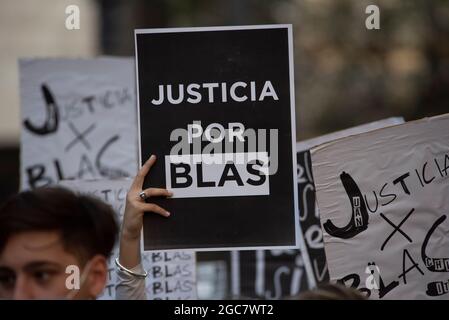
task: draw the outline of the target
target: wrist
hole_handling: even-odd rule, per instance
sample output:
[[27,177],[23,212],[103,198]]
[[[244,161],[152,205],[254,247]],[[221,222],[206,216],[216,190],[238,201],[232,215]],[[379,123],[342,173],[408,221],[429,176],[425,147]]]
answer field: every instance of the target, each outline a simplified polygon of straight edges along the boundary
[[130,242],[139,241],[140,239],[140,231],[131,231],[125,228],[125,229],[122,230],[121,236],[121,240],[127,241]]

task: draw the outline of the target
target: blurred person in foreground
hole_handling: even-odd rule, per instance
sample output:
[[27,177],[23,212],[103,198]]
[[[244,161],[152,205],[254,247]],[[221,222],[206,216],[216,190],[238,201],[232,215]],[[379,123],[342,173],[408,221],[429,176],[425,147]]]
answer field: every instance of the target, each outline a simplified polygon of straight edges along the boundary
[[[63,188],[49,187],[18,193],[0,207],[0,299],[94,299],[101,294],[107,282],[108,275],[107,260],[112,251],[118,230],[113,209],[99,200],[83,195],[77,195]],[[67,281],[70,275],[77,276],[73,268],[78,268],[78,281]]]

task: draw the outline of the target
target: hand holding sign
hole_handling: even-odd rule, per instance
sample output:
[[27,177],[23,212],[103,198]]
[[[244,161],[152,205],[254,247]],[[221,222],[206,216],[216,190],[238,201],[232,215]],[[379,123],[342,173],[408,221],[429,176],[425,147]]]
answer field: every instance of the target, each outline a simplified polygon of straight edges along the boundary
[[[146,271],[148,275],[145,279],[137,277],[129,277],[123,278],[124,274],[116,271],[117,267],[115,261],[119,254],[118,244],[108,260],[108,281],[105,289],[99,299],[149,299],[153,300],[164,299],[196,299],[196,286],[195,253],[190,251],[154,252],[142,253],[139,249],[140,238],[138,236],[135,240],[125,239],[122,243],[122,252],[126,255],[125,260],[134,257],[130,265],[142,261],[137,269],[131,268],[134,272],[144,274]],[[62,180],[60,184],[78,193],[93,196],[111,205],[116,213],[118,221],[122,224],[127,195],[133,181],[129,179],[101,179],[97,180]]]
[[146,176],[156,160],[156,156],[152,155],[145,163],[139,171],[134,180],[127,195],[125,210],[122,226],[120,241],[120,254],[119,259],[125,267],[133,268],[140,263],[140,240],[140,234],[143,224],[143,218],[144,212],[153,212],[165,217],[169,217],[170,213],[154,203],[146,203],[140,196],[141,191],[148,197],[161,196],[171,197],[172,193],[165,189],[161,188],[149,188],[142,191],[143,182]]

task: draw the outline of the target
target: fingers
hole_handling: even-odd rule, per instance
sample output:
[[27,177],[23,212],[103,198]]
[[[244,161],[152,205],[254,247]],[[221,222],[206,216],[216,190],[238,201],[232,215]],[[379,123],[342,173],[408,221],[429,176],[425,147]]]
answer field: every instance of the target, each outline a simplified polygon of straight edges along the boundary
[[149,188],[144,190],[143,191],[147,197],[155,197],[159,196],[161,197],[165,196],[166,197],[170,197],[174,194],[166,189],[160,188]]
[[[142,189],[143,184],[146,176],[156,161],[156,156],[152,155],[144,164],[139,171],[134,179],[129,192],[128,193],[127,201],[138,210],[145,212],[153,212],[165,217],[171,216],[169,212],[161,207],[153,203],[146,203],[140,199],[140,196],[138,195]],[[144,190],[146,197],[154,197],[161,196],[170,197],[173,195],[172,192],[162,188],[149,188]],[[134,196],[137,192],[137,197]]]
[[134,179],[133,183],[131,188],[137,190],[141,190],[143,185],[144,180],[149,171],[156,161],[156,156],[152,155],[144,164],[139,171]]
[[146,212],[153,212],[161,215],[165,217],[171,216],[170,215],[170,213],[161,207],[153,203],[140,203],[139,205],[139,209]]

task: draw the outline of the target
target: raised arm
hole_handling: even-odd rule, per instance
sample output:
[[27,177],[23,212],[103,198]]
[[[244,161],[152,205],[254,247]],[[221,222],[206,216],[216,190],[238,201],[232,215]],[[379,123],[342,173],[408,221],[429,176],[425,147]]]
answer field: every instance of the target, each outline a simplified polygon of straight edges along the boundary
[[126,202],[125,211],[120,233],[119,256],[116,262],[118,269],[118,282],[116,290],[116,299],[146,299],[145,290],[145,277],[146,273],[141,264],[140,235],[143,224],[143,216],[145,212],[152,212],[169,218],[170,213],[156,204],[149,202],[150,197],[169,197],[173,194],[164,188],[150,188],[142,190],[144,179],[155,162],[156,158],[153,154],[145,163],[139,171],[134,180],[128,192]]

